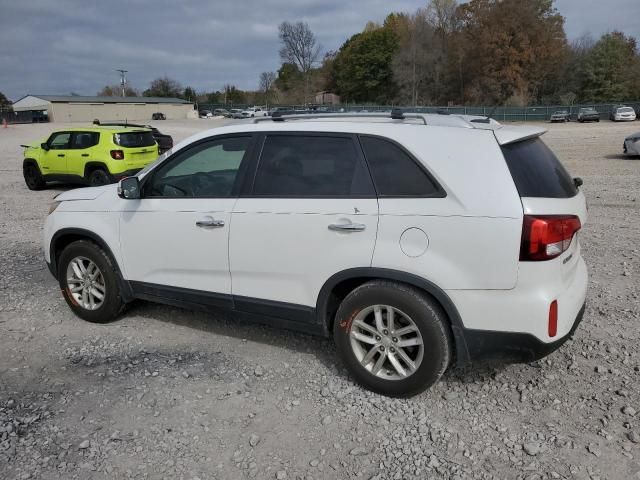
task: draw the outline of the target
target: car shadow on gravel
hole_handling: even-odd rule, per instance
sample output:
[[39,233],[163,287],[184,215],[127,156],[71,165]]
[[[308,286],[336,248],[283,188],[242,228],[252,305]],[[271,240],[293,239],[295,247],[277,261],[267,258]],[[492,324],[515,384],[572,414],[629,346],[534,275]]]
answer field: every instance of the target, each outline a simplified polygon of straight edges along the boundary
[[220,336],[225,336],[237,339],[260,343],[289,350],[298,353],[310,353],[314,355],[326,366],[330,368],[335,368],[337,363],[337,354],[333,343],[330,339],[269,325],[269,319],[236,312],[229,312],[221,310],[208,313],[195,311],[157,304],[136,299],[125,312],[124,317],[131,316],[139,316],[151,320],[165,322],[178,326],[185,327]]
[[613,160],[640,160],[640,155],[629,155],[621,153],[619,154],[614,154],[604,155],[605,160],[606,159]]

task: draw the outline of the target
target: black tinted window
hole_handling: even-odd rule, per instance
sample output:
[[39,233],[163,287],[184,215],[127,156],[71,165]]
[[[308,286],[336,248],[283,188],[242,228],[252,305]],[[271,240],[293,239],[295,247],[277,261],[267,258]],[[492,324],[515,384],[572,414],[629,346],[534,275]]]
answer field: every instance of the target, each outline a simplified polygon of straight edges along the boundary
[[400,196],[419,197],[430,196],[439,197],[444,196],[444,192],[440,189],[436,182],[430,178],[424,170],[418,166],[414,160],[398,146],[392,142],[380,138],[362,136],[361,141],[376,187],[379,196]]
[[99,141],[99,132],[78,132],[74,133],[72,141],[72,148],[76,149],[80,149],[87,148],[97,145]]
[[274,135],[266,138],[260,159],[254,185],[254,194],[268,196],[304,197],[333,196],[373,196],[374,192],[370,177],[358,154],[353,139],[344,137],[312,136]]
[[536,138],[502,146],[503,153],[519,194],[522,197],[569,198],[577,195],[577,190],[571,177],[553,153],[540,139]]
[[124,147],[144,147],[151,146],[155,144],[155,139],[150,131],[142,131],[138,132],[134,132],[118,133],[114,134],[114,144]]

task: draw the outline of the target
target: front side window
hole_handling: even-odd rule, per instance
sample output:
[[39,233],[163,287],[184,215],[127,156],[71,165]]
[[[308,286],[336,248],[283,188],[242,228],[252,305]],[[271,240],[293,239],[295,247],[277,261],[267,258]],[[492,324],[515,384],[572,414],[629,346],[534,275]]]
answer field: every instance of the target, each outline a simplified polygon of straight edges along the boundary
[[49,140],[49,148],[55,150],[64,149],[68,149],[71,137],[71,133],[67,132],[59,132],[61,133],[56,133],[51,136]]
[[370,177],[351,137],[298,135],[271,135],[265,139],[256,174],[253,191],[255,196],[286,197],[367,197],[375,195]]
[[379,196],[384,197],[444,197],[444,193],[437,183],[422,169],[410,155],[393,142],[377,137],[361,136],[360,140]]
[[248,135],[240,137],[229,137],[210,141],[177,153],[176,157],[159,166],[152,174],[148,184],[144,188],[146,197],[224,198],[232,196],[233,188],[236,183],[240,167],[248,149],[251,139]]

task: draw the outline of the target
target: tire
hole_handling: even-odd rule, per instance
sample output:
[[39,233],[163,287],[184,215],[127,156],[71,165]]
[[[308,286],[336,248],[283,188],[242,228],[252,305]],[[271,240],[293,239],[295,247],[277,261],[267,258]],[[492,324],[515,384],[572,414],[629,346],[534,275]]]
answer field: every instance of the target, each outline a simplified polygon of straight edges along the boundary
[[86,178],[90,186],[101,186],[106,185],[112,183],[112,180],[108,173],[102,168],[96,168],[90,172]]
[[[104,250],[90,241],[81,240],[72,243],[65,248],[60,256],[57,269],[60,288],[67,303],[73,312],[82,319],[94,323],[105,323],[114,320],[123,309],[125,305],[123,301],[114,263]],[[80,270],[79,262],[84,265],[85,271]],[[93,276],[93,283],[87,283],[83,280],[90,281]],[[103,296],[101,301],[96,291]],[[82,290],[73,292],[79,288]],[[90,290],[85,287],[89,286]]]
[[28,188],[35,191],[43,189],[47,185],[43,178],[39,169],[36,164],[30,163],[23,166],[23,174],[25,182]]
[[[342,301],[335,318],[333,332],[338,354],[355,380],[364,387],[374,392],[393,397],[410,397],[423,391],[438,381],[446,370],[452,357],[452,344],[447,318],[438,304],[424,293],[410,286],[389,281],[375,280],[364,284],[354,290]],[[395,332],[412,327],[413,331],[394,335],[389,327],[389,307],[392,307]],[[381,331],[376,326],[377,308],[380,313],[381,326],[386,327]],[[414,372],[403,357],[413,361],[415,368]],[[362,336],[368,337],[366,342],[361,342]],[[405,374],[396,368],[398,363]],[[399,347],[403,343],[410,343],[404,347]],[[393,353],[395,363],[390,360]],[[373,372],[379,366],[378,373]],[[362,329],[363,323],[368,328]]]

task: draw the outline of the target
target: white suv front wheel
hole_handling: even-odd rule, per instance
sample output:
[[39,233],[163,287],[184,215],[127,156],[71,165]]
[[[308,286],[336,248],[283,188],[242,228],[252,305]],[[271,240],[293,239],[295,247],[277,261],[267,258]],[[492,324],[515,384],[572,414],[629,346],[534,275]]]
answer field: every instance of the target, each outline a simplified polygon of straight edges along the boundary
[[97,323],[104,323],[115,319],[124,307],[117,276],[114,265],[107,253],[96,244],[85,240],[80,240],[70,244],[62,251],[58,264],[58,280],[65,299],[68,305],[77,316],[87,321]]
[[412,396],[424,390],[436,382],[448,367],[451,356],[451,342],[446,317],[439,305],[428,296],[416,289],[402,284],[382,280],[367,282],[353,291],[341,302],[334,325],[334,337],[338,352],[353,376],[364,387],[381,394],[398,397]]

